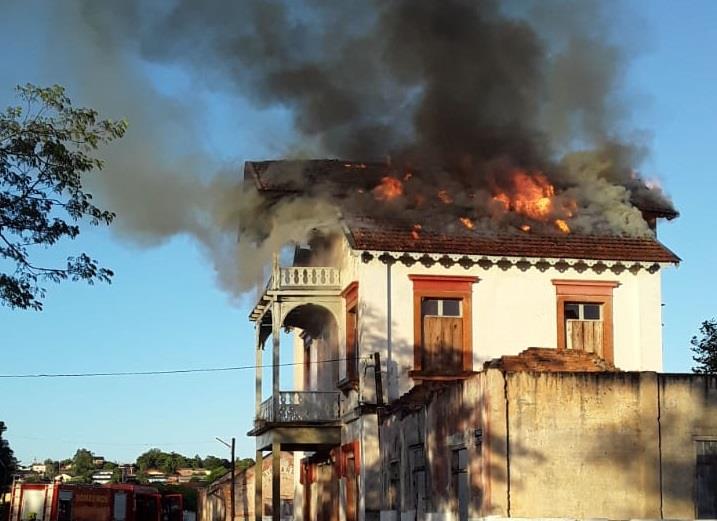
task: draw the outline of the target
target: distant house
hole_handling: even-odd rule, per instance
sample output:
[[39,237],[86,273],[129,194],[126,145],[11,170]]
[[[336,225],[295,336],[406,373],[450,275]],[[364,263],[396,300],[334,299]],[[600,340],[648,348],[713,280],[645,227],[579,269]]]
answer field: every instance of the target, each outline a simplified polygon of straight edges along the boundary
[[193,480],[204,480],[210,475],[211,471],[201,468],[196,469],[194,468],[178,468],[175,474],[177,484],[178,483],[187,483]]
[[162,484],[168,482],[168,476],[163,472],[157,469],[149,469],[145,471],[145,476],[148,483],[156,484],[157,483]]
[[133,464],[121,464],[117,467],[121,475],[121,481],[124,482],[136,478],[136,466]]
[[34,463],[30,466],[30,470],[35,473],[41,474],[45,474],[47,470],[47,465],[43,463]]
[[97,467],[103,466],[104,465],[106,461],[104,457],[100,456],[94,456],[93,460],[93,464]]
[[111,482],[113,476],[114,470],[100,470],[92,473],[92,483],[99,484],[106,484]]
[[65,473],[61,473],[56,475],[53,479],[57,482],[68,482],[72,480],[73,476],[69,474]]

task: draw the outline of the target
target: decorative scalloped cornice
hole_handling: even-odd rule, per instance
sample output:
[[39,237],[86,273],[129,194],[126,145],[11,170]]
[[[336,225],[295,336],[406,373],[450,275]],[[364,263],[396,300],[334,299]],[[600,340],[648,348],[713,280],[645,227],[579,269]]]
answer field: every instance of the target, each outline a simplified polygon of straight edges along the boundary
[[663,265],[655,262],[631,261],[615,261],[576,259],[491,256],[477,255],[445,254],[396,252],[365,250],[361,252],[361,259],[364,263],[377,259],[384,263],[392,263],[399,262],[407,266],[411,266],[418,263],[428,267],[438,264],[445,267],[457,265],[467,269],[477,266],[482,269],[486,270],[495,266],[504,271],[511,269],[517,269],[524,272],[530,269],[537,269],[543,272],[552,268],[562,273],[571,270],[581,273],[590,270],[598,274],[602,273],[608,270],[617,275],[627,270],[634,274],[642,270],[652,273],[659,271]]

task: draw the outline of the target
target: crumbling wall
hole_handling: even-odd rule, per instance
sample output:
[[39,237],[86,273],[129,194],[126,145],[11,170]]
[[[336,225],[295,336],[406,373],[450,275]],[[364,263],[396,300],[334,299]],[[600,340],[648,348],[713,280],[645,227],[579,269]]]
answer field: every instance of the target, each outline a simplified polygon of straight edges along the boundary
[[[527,518],[695,518],[696,443],[702,440],[717,440],[717,377],[694,375],[660,375],[650,372],[636,373],[508,373],[491,368],[464,381],[421,394],[415,390],[399,400],[381,426],[382,510],[415,515],[408,447],[423,435],[431,501],[425,513],[416,519],[457,519],[460,505],[452,461],[457,449],[465,448],[468,460],[467,476],[469,484],[468,518],[477,518],[491,515]],[[400,501],[391,503],[389,485],[391,461],[400,461]]]

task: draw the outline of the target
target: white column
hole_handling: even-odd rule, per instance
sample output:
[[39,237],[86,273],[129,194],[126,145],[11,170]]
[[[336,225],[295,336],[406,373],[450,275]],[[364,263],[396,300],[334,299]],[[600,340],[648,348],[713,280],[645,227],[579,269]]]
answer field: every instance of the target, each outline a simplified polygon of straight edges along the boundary
[[280,377],[280,340],[281,318],[281,304],[275,301],[272,305],[272,341],[273,345],[272,380],[272,393],[273,409],[274,415],[273,420],[278,422],[279,416]]
[[262,353],[263,347],[261,344],[261,319],[256,323],[255,330],[256,336],[255,343],[256,352],[255,355],[256,364],[255,375],[255,417],[258,418],[259,416],[262,399]]

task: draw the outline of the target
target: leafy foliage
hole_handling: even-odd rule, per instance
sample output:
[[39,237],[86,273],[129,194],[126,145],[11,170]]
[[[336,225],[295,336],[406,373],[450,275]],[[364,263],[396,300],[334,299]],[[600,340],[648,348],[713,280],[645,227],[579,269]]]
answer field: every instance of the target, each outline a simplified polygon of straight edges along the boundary
[[8,490],[8,488],[12,481],[12,476],[16,468],[17,462],[7,440],[3,439],[3,434],[6,430],[4,422],[0,421],[0,497]]
[[92,475],[96,469],[94,462],[94,456],[92,452],[83,448],[82,449],[78,449],[72,459],[72,467],[73,481],[88,483],[92,482]]
[[691,349],[695,354],[692,359],[699,365],[693,367],[693,372],[703,374],[717,374],[717,319],[703,321],[699,330],[700,337],[696,336],[692,337],[691,341],[692,347]]
[[126,121],[101,120],[94,109],[73,107],[61,86],[42,88],[28,84],[17,88],[21,105],[10,107],[0,114],[0,260],[4,261],[0,268],[0,303],[12,308],[40,310],[45,292],[44,283],[68,280],[83,280],[91,284],[97,281],[110,282],[113,273],[86,254],[68,257],[64,266],[49,267],[37,265],[31,257],[31,250],[54,245],[63,239],[74,239],[80,234],[79,221],[84,219],[93,225],[110,224],[116,214],[93,205],[91,194],[83,189],[84,176],[102,170],[103,162],[90,155],[102,145],[122,137],[126,130]]
[[147,451],[138,457],[136,463],[140,472],[143,473],[150,469],[157,469],[168,474],[174,473],[179,468],[204,468],[211,471],[217,468],[222,468],[225,472],[230,466],[229,460],[218,458],[214,456],[208,456],[203,460],[198,455],[190,458],[175,452],[166,453],[156,447]]

